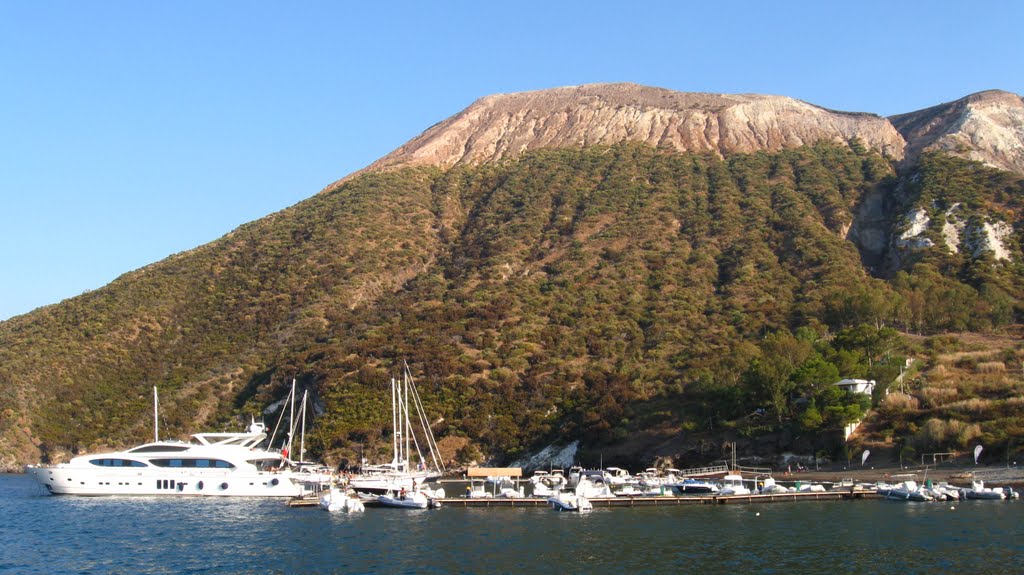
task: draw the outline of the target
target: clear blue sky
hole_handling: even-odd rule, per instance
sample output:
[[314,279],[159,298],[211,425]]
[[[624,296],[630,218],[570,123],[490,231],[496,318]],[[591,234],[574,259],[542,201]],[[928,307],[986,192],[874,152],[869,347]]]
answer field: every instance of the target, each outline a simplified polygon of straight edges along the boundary
[[709,2],[381,2],[351,7],[342,2],[179,1],[0,1],[0,320],[103,286],[121,274],[215,239],[240,225],[301,201],[331,182],[366,165],[484,95],[589,83],[626,81],[684,91],[781,94],[830,108],[890,115],[923,108],[993,87],[1024,94],[1023,2],[1003,1]]

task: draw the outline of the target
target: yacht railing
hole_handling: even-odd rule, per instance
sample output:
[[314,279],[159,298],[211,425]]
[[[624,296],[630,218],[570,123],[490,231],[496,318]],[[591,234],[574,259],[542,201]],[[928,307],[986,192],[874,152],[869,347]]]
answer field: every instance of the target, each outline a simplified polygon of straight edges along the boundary
[[690,477],[704,475],[710,475],[723,474],[729,472],[729,467],[726,465],[719,465],[715,466],[710,466],[681,470],[679,474],[684,477]]

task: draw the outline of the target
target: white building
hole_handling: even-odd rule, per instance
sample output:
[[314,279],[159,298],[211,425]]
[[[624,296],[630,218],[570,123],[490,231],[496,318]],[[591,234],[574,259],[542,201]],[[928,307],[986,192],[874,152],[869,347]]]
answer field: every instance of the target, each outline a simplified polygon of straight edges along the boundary
[[871,395],[876,384],[875,380],[851,379],[844,379],[834,384],[834,385],[852,393],[860,393],[868,395]]
[[[865,394],[870,396],[872,393],[876,384],[875,380],[851,379],[844,379],[834,384],[834,385],[851,393],[858,393]],[[859,425],[862,420],[859,420],[846,425],[844,429],[844,440],[848,440]]]

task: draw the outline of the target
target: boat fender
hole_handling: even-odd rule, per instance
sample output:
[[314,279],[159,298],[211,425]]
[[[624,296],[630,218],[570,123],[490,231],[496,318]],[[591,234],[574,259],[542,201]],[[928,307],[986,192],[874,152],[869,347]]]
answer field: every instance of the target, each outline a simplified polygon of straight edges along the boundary
[[277,486],[279,483],[279,479],[277,478],[275,478],[270,481],[270,485],[275,486]]
[[225,482],[220,484],[220,489],[225,490],[228,488],[228,483]]

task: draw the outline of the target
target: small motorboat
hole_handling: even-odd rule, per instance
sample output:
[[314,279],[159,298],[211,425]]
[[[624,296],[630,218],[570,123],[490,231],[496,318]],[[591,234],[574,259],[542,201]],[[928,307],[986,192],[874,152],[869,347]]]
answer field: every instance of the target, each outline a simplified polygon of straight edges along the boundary
[[548,498],[547,500],[552,506],[552,508],[558,511],[573,511],[577,512],[584,511],[588,511],[592,509],[593,505],[587,498],[572,492],[561,492],[556,495]]
[[737,474],[724,475],[722,486],[718,494],[725,496],[732,495],[749,495],[752,493],[751,489],[744,485],[742,476]]
[[777,483],[772,477],[765,477],[761,482],[760,492],[763,494],[782,494],[791,492],[790,489]]
[[882,485],[875,491],[886,499],[908,501],[930,501],[934,498],[922,489],[915,481],[909,480],[893,485]]
[[399,508],[414,509],[427,509],[430,505],[430,499],[423,493],[419,491],[407,491],[403,490],[396,494],[391,490],[386,495],[381,495],[376,499],[382,506]]
[[666,485],[682,495],[709,495],[718,494],[720,490],[718,484],[708,481],[689,478],[682,481],[669,484]]
[[985,500],[1001,500],[1006,499],[1008,494],[1003,488],[995,488],[985,487],[983,481],[978,480],[973,482],[970,488],[964,490],[964,495],[966,499]]
[[532,486],[532,492],[534,497],[550,497],[556,495],[567,483],[566,479],[562,474],[561,469],[550,473],[545,471],[536,471],[530,479]]
[[319,503],[320,507],[328,511],[349,513],[356,512],[363,512],[366,508],[354,491],[347,491],[336,488],[331,488],[329,492],[321,496]]

